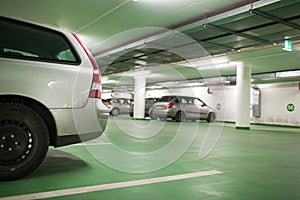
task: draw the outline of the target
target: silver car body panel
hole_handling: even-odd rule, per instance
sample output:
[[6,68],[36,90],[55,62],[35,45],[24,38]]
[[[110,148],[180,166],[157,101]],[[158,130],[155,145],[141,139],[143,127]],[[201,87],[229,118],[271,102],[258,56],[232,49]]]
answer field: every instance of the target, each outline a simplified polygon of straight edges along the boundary
[[101,99],[93,98],[89,98],[89,93],[92,83],[94,69],[86,53],[80,44],[72,34],[59,30],[51,29],[55,31],[63,34],[76,52],[80,60],[77,64],[62,63],[56,62],[32,60],[28,59],[0,57],[0,96],[9,95],[28,98],[38,102],[48,109],[52,114],[56,124],[57,136],[76,135],[94,133],[102,134],[106,126],[107,119],[109,114],[109,109],[103,105]]

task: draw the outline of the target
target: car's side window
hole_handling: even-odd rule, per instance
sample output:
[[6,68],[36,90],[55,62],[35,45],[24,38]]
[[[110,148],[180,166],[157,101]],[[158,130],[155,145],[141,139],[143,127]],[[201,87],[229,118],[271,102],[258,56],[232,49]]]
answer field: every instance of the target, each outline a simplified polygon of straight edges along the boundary
[[71,61],[76,62],[76,58],[70,49],[66,49],[68,50],[64,50],[58,53],[57,58],[57,59],[65,61]]
[[5,48],[3,49],[3,53],[7,55],[18,56],[23,56],[34,57],[38,57],[38,55],[23,51],[13,49]]
[[60,63],[73,64],[79,64],[80,60],[76,52],[73,47],[68,40],[64,35],[56,31],[46,28],[35,25],[25,23],[2,17],[0,17],[0,57],[4,57],[21,59]]
[[193,104],[193,102],[192,98],[186,98],[186,100],[187,102],[185,103],[189,104]]
[[194,99],[194,104],[197,106],[203,106],[203,102],[202,102],[198,99]]
[[187,104],[188,102],[186,98],[180,98],[181,102],[181,104]]

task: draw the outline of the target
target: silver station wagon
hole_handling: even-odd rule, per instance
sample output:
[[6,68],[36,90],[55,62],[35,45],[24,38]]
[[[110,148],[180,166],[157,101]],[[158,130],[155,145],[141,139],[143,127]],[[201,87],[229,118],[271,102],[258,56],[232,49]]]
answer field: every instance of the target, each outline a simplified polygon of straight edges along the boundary
[[58,147],[96,138],[102,134],[106,126],[109,110],[102,104],[100,74],[98,66],[93,57],[75,34],[70,33],[31,23],[0,16],[0,143],[0,180],[11,180],[21,178],[27,175],[37,168],[43,160],[50,146]]
[[107,106],[110,110],[110,114],[113,116],[124,115],[124,114],[129,115],[133,112],[132,107],[133,100],[132,99],[120,98],[115,98],[108,102]]
[[171,118],[177,122],[181,122],[186,120],[190,120],[195,121],[200,119],[206,120],[211,123],[216,119],[216,115],[214,109],[205,104],[201,99],[193,97],[183,96],[163,96],[151,107],[149,112],[151,119],[163,119]]

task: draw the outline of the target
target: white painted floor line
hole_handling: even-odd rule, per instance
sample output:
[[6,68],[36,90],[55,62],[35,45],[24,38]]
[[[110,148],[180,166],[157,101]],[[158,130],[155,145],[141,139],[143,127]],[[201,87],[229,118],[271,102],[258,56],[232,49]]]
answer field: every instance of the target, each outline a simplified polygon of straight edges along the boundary
[[213,175],[223,173],[223,172],[215,170],[211,170],[209,171],[205,171],[192,173],[184,174],[169,176],[153,178],[141,180],[123,182],[106,184],[98,185],[94,186],[90,186],[78,188],[66,189],[53,191],[36,193],[23,195],[15,196],[0,198],[0,200],[15,200],[20,199],[24,200],[39,199],[47,198],[64,196],[71,195],[86,193],[99,191],[115,189],[128,187],[145,185],[157,183],[173,181],[192,178]]
[[106,145],[112,145],[112,143],[78,143],[76,144],[71,145],[74,146],[91,146]]

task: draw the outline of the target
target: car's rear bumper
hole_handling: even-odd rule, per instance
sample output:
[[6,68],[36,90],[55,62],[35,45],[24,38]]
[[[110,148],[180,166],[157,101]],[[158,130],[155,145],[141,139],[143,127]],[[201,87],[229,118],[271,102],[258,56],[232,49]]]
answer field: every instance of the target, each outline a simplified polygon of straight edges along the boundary
[[161,118],[171,118],[175,117],[174,111],[173,111],[169,109],[163,110],[153,109],[152,112],[152,116],[158,117]]
[[53,145],[57,147],[89,140],[99,137],[105,130],[109,114],[109,110],[100,100],[94,99],[90,99],[85,107],[73,109],[52,109],[51,111],[54,117],[56,123],[57,131],[56,143]]

